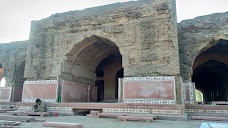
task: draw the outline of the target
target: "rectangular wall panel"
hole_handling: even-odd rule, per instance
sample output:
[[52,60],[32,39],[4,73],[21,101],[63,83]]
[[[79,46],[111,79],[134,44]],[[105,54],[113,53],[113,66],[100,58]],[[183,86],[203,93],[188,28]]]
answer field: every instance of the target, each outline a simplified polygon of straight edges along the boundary
[[0,102],[10,102],[11,100],[12,87],[10,86],[8,87],[0,87]]
[[176,102],[176,96],[175,81],[175,77],[173,76],[164,76],[160,77],[128,77],[123,79],[123,98],[124,102],[129,103],[145,103],[164,104],[175,104]]
[[195,104],[195,84],[190,82],[188,83],[183,83],[183,94],[184,104]]
[[42,100],[42,101],[49,102],[55,102],[57,101],[58,93],[58,84],[57,80],[46,80],[42,81],[25,81],[23,87],[22,98],[22,102],[36,102],[34,101],[38,98]]
[[87,85],[75,82],[64,80],[62,82],[62,102],[87,102],[89,97],[88,98],[89,94],[88,96],[89,92],[89,89],[90,85]]

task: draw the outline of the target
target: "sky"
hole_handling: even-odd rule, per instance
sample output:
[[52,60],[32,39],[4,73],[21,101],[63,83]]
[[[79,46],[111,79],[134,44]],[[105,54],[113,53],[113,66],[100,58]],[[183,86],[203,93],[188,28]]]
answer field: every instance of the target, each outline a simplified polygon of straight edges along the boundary
[[[52,14],[70,11],[71,10],[81,10],[86,8],[110,4],[118,2],[124,2],[132,0],[0,0],[0,43],[6,43],[14,41],[28,40],[29,38],[30,24],[32,20],[39,20],[48,17]],[[177,8],[177,16],[178,22],[187,19],[191,19],[198,16],[210,14],[219,12],[223,12],[228,11],[228,0],[176,0]]]

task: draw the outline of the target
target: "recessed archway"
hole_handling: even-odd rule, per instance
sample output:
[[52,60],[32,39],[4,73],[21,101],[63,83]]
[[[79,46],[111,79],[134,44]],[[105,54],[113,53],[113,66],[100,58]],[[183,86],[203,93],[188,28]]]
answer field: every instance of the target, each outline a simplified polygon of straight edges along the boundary
[[15,86],[23,86],[24,82],[26,79],[24,77],[25,63],[25,61],[23,61],[18,67],[15,73]]
[[197,56],[194,62],[193,66],[193,70],[192,81],[195,82],[196,87],[204,92],[204,99],[206,102],[219,101],[228,101],[228,50],[228,41],[226,40],[219,40],[214,46],[204,51]]
[[199,103],[200,104],[204,102],[204,95],[202,91],[198,89],[195,89],[195,90],[196,103]]
[[116,74],[122,67],[122,57],[119,48],[115,43],[108,39],[93,35],[93,36],[86,38],[82,41],[74,45],[70,52],[67,55],[67,65],[69,69],[69,66],[71,70],[64,70],[69,72],[67,72],[68,76],[72,76],[69,80],[74,81],[85,84],[98,86],[97,87],[98,91],[97,97],[97,101],[105,101],[116,100],[117,102],[117,96],[116,92],[118,92],[117,88],[116,87]]

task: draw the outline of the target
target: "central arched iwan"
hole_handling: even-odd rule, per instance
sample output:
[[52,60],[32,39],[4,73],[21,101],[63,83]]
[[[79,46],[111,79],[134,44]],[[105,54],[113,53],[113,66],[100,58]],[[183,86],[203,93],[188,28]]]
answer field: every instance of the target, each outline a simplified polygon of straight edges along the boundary
[[119,48],[115,43],[108,39],[93,35],[93,36],[85,38],[80,42],[74,45],[73,47],[67,55],[67,66],[64,66],[64,72],[71,76],[71,81],[74,81],[79,82],[84,84],[88,84],[97,86],[98,90],[98,94],[97,95],[98,101],[117,100],[118,97],[116,92],[118,91],[116,80],[118,76],[123,76],[121,75],[116,75],[121,68],[122,70],[122,57]]

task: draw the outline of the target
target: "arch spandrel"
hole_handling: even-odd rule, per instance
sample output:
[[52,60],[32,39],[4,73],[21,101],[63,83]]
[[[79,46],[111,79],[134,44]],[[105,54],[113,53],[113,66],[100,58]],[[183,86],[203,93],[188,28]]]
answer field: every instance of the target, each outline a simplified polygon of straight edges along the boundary
[[192,64],[192,72],[197,66],[198,65],[199,65],[209,60],[215,60],[220,61],[226,64],[228,64],[228,60],[227,62],[222,59],[219,60],[215,57],[217,56],[212,56],[212,58],[204,59],[206,60],[198,64],[195,64],[200,55],[201,55],[205,52],[212,49],[213,48],[217,46],[223,44],[224,46],[224,44],[228,46],[228,40],[220,39],[216,40],[212,39],[214,40],[209,41],[211,42],[205,43],[205,46],[197,51],[192,60],[193,60],[191,66]]

